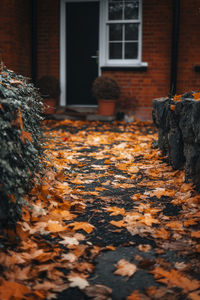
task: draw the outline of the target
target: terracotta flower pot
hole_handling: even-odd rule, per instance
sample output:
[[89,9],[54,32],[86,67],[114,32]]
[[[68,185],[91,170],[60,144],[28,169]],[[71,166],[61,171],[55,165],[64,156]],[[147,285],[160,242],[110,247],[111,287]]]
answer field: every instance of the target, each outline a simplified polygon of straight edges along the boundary
[[99,99],[98,102],[98,114],[105,116],[113,116],[115,112],[115,108],[116,100],[111,99],[113,100],[108,99],[110,100],[104,99]]
[[55,113],[56,107],[56,103],[57,105],[56,99],[52,98],[48,98],[43,100],[44,102],[44,114],[51,114]]

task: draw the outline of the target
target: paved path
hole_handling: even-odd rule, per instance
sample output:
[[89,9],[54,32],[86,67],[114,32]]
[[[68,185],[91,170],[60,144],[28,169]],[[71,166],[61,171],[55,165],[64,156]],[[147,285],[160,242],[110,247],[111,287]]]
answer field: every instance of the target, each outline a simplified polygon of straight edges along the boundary
[[157,135],[156,130],[151,123],[132,123],[73,121],[47,121],[46,137],[50,138],[46,146],[45,172],[27,197],[31,209],[24,207],[22,219],[17,226],[17,234],[20,239],[16,247],[8,245],[0,251],[0,300],[18,299],[34,300],[38,299],[81,300],[87,299],[106,300],[145,300],[149,299],[176,300],[199,300],[200,285],[199,240],[200,236],[199,223],[200,219],[199,204],[200,197],[190,183],[185,183],[184,172],[173,170],[168,164],[167,160],[156,147]]
[[[95,286],[96,299],[150,299],[199,299],[197,290],[200,282],[198,261],[199,246],[197,240],[199,233],[197,225],[199,219],[198,204],[199,198],[190,184],[184,184],[184,172],[172,170],[166,159],[155,146],[157,138],[156,131],[152,124],[138,123],[129,124],[115,123],[64,122],[54,126],[57,131],[58,145],[60,137],[64,138],[66,142],[65,147],[62,142],[58,147],[67,153],[72,161],[67,163],[65,175],[68,171],[67,181],[72,189],[72,194],[85,206],[83,211],[79,211],[76,222],[87,222],[94,226],[94,230],[86,236],[86,240],[89,245],[100,247],[100,251],[94,260],[88,259],[96,267],[87,279],[90,285],[100,284],[111,289],[107,291],[103,297]],[[85,296],[92,293],[88,287],[83,292],[76,288],[70,288],[59,295],[58,299],[92,299]],[[123,276],[123,271],[117,275],[113,273],[118,269],[118,262],[123,259],[137,267],[136,272],[130,276]],[[124,274],[129,274],[126,269]]]

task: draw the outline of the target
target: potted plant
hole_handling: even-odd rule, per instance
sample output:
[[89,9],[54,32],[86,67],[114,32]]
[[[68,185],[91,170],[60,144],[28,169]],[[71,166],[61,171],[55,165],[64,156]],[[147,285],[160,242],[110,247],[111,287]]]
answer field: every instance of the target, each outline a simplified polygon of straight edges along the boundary
[[44,113],[47,114],[51,114],[55,112],[56,107],[58,104],[58,98],[60,94],[60,90],[59,81],[56,77],[50,75],[46,75],[42,77],[37,81],[36,86],[38,87],[44,102]]
[[92,86],[92,93],[94,97],[98,100],[98,114],[106,116],[113,116],[115,112],[115,108],[116,100],[119,98],[120,94],[120,89],[116,81],[112,78],[105,76],[101,76],[97,78],[96,78]]

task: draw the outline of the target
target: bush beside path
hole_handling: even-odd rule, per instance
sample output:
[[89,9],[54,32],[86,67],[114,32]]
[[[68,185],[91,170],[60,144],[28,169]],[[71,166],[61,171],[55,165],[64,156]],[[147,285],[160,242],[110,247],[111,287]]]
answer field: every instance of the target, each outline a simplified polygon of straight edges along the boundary
[[41,167],[40,160],[43,151],[42,144],[41,115],[43,109],[43,105],[39,94],[37,90],[29,80],[20,75],[16,75],[13,71],[3,68],[0,73],[0,175],[0,228],[14,227],[22,212],[22,208],[25,204],[23,195],[27,193],[30,188],[30,183],[32,179]]

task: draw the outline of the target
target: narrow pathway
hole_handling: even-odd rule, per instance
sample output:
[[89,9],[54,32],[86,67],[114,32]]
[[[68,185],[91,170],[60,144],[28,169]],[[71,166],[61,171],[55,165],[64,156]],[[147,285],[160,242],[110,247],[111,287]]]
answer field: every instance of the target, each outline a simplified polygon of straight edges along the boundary
[[[32,292],[32,299],[89,299],[112,299],[116,300],[149,299],[200,299],[200,270],[199,257],[200,249],[199,240],[200,236],[199,223],[200,218],[199,205],[200,196],[195,192],[192,184],[184,182],[184,173],[171,168],[156,146],[157,135],[156,130],[151,123],[109,123],[74,121],[47,122],[46,134],[49,140],[45,151],[50,159],[46,159],[47,169],[41,185],[37,184],[31,193],[32,197],[29,201],[34,206],[31,215],[26,210],[19,226],[19,234],[22,240],[17,250],[18,257],[26,262],[15,262],[23,270],[31,265],[31,273],[22,281]],[[2,276],[8,280],[12,277],[19,283],[21,279],[13,275],[15,269],[7,266],[11,270]],[[34,258],[28,260],[24,252],[35,254]],[[15,251],[11,250],[6,257],[13,255]],[[28,234],[24,245],[24,234]],[[33,244],[37,252],[32,253]]]

